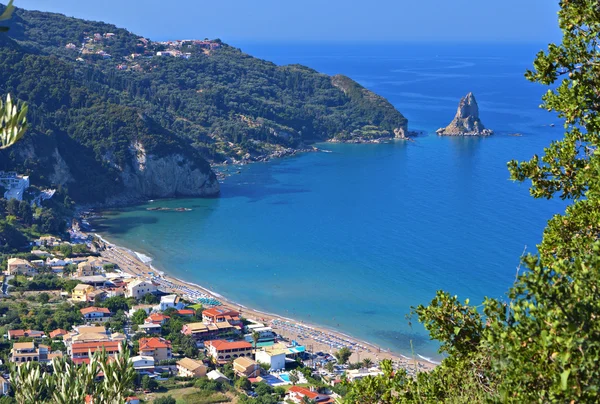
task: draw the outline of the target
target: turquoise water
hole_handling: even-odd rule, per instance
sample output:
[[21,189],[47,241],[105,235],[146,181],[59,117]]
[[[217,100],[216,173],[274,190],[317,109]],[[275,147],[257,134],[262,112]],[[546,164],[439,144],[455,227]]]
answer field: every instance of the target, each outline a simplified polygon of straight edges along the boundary
[[[436,345],[414,320],[411,326],[406,318],[411,306],[428,303],[439,288],[480,303],[484,296],[502,298],[514,279],[521,252],[534,250],[547,220],[565,208],[562,202],[530,199],[527,186],[509,181],[505,163],[512,158],[524,159],[542,151],[544,146],[561,135],[559,120],[536,107],[545,89],[526,82],[522,76],[539,46],[503,47],[480,46],[454,47],[391,45],[364,48],[323,45],[319,46],[245,45],[242,49],[280,63],[300,62],[325,73],[345,73],[384,96],[408,117],[410,127],[428,132],[414,141],[375,145],[319,145],[331,153],[309,153],[297,157],[246,166],[222,183],[222,198],[166,200],[108,213],[96,226],[108,239],[154,258],[154,266],[173,275],[205,286],[247,306],[331,327],[406,354],[412,350],[424,356],[436,358]],[[436,136],[434,130],[450,122],[460,97],[472,90],[479,101],[483,123],[497,132],[490,138],[453,138]],[[146,211],[149,206],[190,207],[192,212]],[[508,136],[517,131],[521,137]]]

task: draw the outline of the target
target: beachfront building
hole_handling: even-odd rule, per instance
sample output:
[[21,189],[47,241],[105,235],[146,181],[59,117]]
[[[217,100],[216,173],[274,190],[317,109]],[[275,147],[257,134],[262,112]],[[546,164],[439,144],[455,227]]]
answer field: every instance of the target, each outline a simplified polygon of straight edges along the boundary
[[231,342],[224,340],[212,340],[204,342],[204,345],[206,350],[207,356],[209,356],[214,363],[223,364],[240,357],[252,357],[252,345],[245,341],[237,341]]
[[336,401],[327,395],[319,393],[315,391],[314,387],[308,388],[297,386],[292,386],[287,392],[285,398],[290,401],[294,403],[304,403],[307,398],[311,402],[322,404],[334,403]]
[[242,377],[252,378],[260,376],[262,368],[260,364],[250,358],[246,357],[237,357],[233,362],[233,369],[236,375]]
[[275,344],[271,346],[265,347],[255,353],[255,358],[257,362],[269,365],[270,366],[269,370],[281,370],[285,369],[286,357],[287,352],[288,353],[289,349],[282,344]]
[[82,314],[83,318],[86,323],[101,323],[107,321],[111,319],[112,315],[109,309],[107,308],[91,307],[80,309],[80,313]]
[[345,372],[348,379],[350,381],[360,380],[360,379],[371,376],[375,377],[376,376],[383,375],[383,372],[378,370],[374,370],[372,371],[368,369],[351,369],[353,370],[348,370]]
[[178,376],[183,377],[198,378],[206,376],[207,372],[207,368],[202,362],[191,359],[186,357],[177,362]]
[[94,291],[96,289],[92,286],[87,284],[79,284],[74,287],[72,294],[71,300],[78,302],[87,302],[91,300],[91,295]]
[[236,336],[240,333],[240,327],[237,327],[225,322],[214,324],[207,324],[198,322],[196,323],[190,323],[184,325],[181,332],[186,335],[192,336],[197,342],[201,341],[205,341],[213,339],[226,338]]
[[141,279],[135,279],[128,283],[125,292],[125,297],[133,297],[137,299],[141,298],[145,295],[150,293],[154,293],[158,290],[152,282]]
[[172,347],[171,342],[163,338],[155,337],[150,338],[141,338],[139,341],[139,355],[146,356],[151,356],[157,361],[168,360],[172,358]]
[[202,312],[202,322],[209,324],[216,324],[226,322],[232,325],[242,325],[240,318],[240,313],[234,310],[224,307],[212,307],[214,308],[207,309]]
[[181,300],[181,298],[177,295],[174,294],[170,295],[162,296],[159,304],[154,307],[154,311],[164,311],[170,308],[173,308],[177,310],[184,309],[185,305]]
[[38,340],[42,339],[45,335],[43,331],[33,330],[26,330],[18,329],[16,330],[9,330],[8,333],[8,339],[11,340],[17,340],[23,338],[33,338],[34,340]]
[[138,372],[147,372],[152,373],[155,369],[155,361],[154,357],[150,356],[138,355],[139,356],[134,356],[130,358],[130,360],[134,368]]
[[6,275],[15,275],[34,276],[38,271],[32,264],[26,260],[19,258],[9,258],[7,262],[7,268]]

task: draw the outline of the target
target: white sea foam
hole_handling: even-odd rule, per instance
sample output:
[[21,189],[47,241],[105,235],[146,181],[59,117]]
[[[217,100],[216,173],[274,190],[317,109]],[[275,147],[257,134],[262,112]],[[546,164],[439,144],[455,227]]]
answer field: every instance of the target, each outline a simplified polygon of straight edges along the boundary
[[145,264],[147,264],[153,261],[153,258],[150,257],[142,253],[135,251],[132,252],[137,256],[139,260]]
[[424,360],[433,364],[439,365],[441,362],[436,361],[428,357],[423,356],[419,354],[417,354],[417,356]]

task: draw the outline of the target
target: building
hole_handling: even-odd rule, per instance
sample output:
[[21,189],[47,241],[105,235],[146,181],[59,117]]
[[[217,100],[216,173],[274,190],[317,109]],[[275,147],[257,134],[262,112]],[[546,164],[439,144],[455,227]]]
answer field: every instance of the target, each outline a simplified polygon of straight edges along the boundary
[[149,356],[137,355],[139,356],[134,356],[130,358],[134,368],[138,372],[154,372],[155,368],[155,361],[153,356]]
[[0,185],[6,190],[3,196],[5,200],[16,199],[22,201],[24,192],[30,185],[28,176],[19,175],[15,172],[8,172],[0,171]]
[[133,316],[138,310],[144,310],[148,316],[152,311],[154,306],[145,304],[139,304],[141,305],[136,305],[131,308],[127,313],[129,317]]
[[178,310],[177,313],[182,316],[188,317],[192,317],[196,314],[195,310],[191,309],[180,309],[182,310]]
[[129,282],[125,291],[125,297],[133,297],[138,299],[149,293],[155,293],[157,290],[156,286],[149,281],[139,279]]
[[138,331],[150,335],[154,335],[161,334],[162,325],[158,324],[149,324],[145,323],[138,326]]
[[68,334],[68,331],[67,331],[63,329],[55,329],[54,331],[50,332],[50,334],[49,335],[51,339],[56,339],[61,338],[62,340],[62,337]]
[[84,319],[87,323],[101,323],[109,320],[113,316],[108,308],[90,307],[87,308],[79,309]]
[[0,376],[0,395],[9,395],[10,385],[9,383],[4,377]]
[[60,245],[60,244],[62,240],[59,238],[52,236],[43,236],[33,242],[37,246],[42,246],[51,247],[55,246]]
[[191,359],[186,357],[177,362],[178,376],[194,378],[198,378],[206,376],[207,372],[207,368],[202,362]]
[[317,392],[311,387],[310,389],[298,386],[292,386],[288,391],[285,397],[287,401],[288,400],[295,403],[302,403],[305,397],[312,402],[321,404],[334,403],[335,401],[329,396],[325,394],[321,394]]
[[44,332],[36,330],[9,330],[8,333],[8,339],[11,340],[17,340],[21,338],[27,338],[40,339],[44,337],[45,336]]
[[171,342],[163,338],[155,337],[150,338],[141,338],[139,341],[139,355],[146,356],[150,356],[154,357],[155,361],[160,361],[167,360],[172,358],[172,347]]
[[171,317],[162,314],[160,313],[151,313],[149,317],[144,320],[145,325],[146,324],[157,324],[162,326]]
[[122,345],[120,341],[104,341],[82,342],[78,341],[72,343],[67,349],[72,361],[76,364],[89,363],[91,357],[97,352],[105,350],[108,355],[113,357],[122,350]]
[[223,364],[233,360],[239,357],[252,357],[252,348],[251,344],[245,341],[237,341],[231,342],[224,340],[211,340],[204,343],[207,355],[216,363]]
[[281,344],[275,344],[271,346],[265,347],[255,353],[255,359],[259,362],[265,364],[270,365],[269,371],[276,370],[280,370],[285,369],[286,355],[288,353],[288,349]]
[[36,362],[40,361],[38,349],[36,349],[34,342],[15,342],[11,350],[10,361],[15,363]]
[[240,316],[239,312],[229,309],[225,307],[213,307],[202,312],[202,322],[207,323],[217,324],[218,323],[227,322],[233,325],[241,325]]
[[359,380],[365,377],[374,376],[378,376],[383,374],[383,372],[378,370],[371,371],[367,369],[352,369],[345,372],[347,377],[349,381],[352,381]]
[[158,305],[154,307],[154,310],[159,311],[164,311],[170,308],[173,308],[177,310],[185,308],[185,306],[178,295],[173,294],[171,295],[162,296]]
[[86,302],[90,301],[90,297],[89,295],[94,292],[95,288],[93,286],[86,284],[77,284],[73,290],[71,298],[74,301],[82,302]]
[[244,357],[237,357],[233,362],[233,369],[236,375],[245,377],[249,378],[256,377],[260,376],[262,369],[261,365],[250,358]]
[[224,374],[217,370],[213,370],[209,372],[206,375],[208,379],[213,380],[219,382],[226,383],[230,381]]
[[95,270],[89,262],[81,262],[77,265],[77,269],[75,275],[77,277],[86,277],[95,275]]
[[214,324],[196,323],[190,323],[184,325],[181,332],[184,334],[192,336],[196,341],[204,341],[214,339],[225,338],[234,336],[240,333],[240,328],[232,325],[227,322],[222,322]]
[[6,270],[7,275],[18,275],[33,276],[37,274],[37,270],[31,263],[26,260],[19,258],[9,258],[7,262],[7,272]]

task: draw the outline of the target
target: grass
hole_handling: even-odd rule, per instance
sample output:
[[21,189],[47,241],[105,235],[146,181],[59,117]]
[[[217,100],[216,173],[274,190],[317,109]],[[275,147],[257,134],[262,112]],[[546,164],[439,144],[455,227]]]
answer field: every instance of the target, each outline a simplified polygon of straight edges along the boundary
[[154,399],[167,396],[171,396],[176,400],[177,404],[212,404],[229,402],[233,401],[231,396],[222,393],[202,391],[194,387],[186,387],[188,388],[173,389],[165,392],[148,394],[143,398],[147,401],[151,403]]
[[202,306],[200,303],[195,303],[197,304],[190,305],[185,308],[190,309],[192,309],[197,310],[203,307]]

